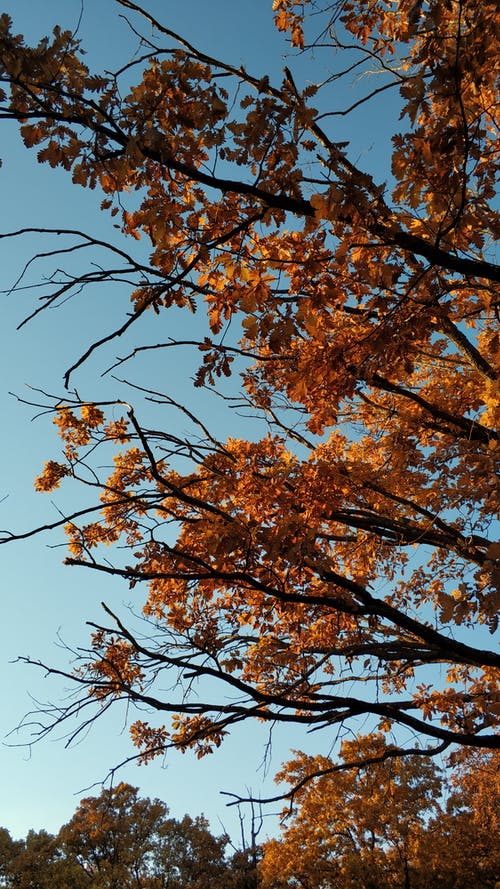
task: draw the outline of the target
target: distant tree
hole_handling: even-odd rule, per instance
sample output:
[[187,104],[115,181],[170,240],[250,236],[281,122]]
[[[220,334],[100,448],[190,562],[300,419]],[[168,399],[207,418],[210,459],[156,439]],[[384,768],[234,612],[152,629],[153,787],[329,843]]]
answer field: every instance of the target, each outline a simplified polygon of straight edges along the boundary
[[459,756],[450,780],[450,793],[445,809],[430,820],[425,830],[416,837],[415,852],[419,876],[418,889],[498,889],[500,870],[500,756],[495,752],[470,751]]
[[232,889],[256,889],[260,882],[258,866],[262,856],[262,845],[259,838],[264,827],[264,817],[262,811],[262,807],[251,800],[249,806],[242,807],[238,806],[240,825],[240,843],[239,847],[230,841],[234,853],[229,863],[228,884]]
[[103,790],[100,796],[83,799],[70,821],[60,829],[57,840],[65,855],[75,858],[86,877],[90,878],[93,887],[101,889],[140,889],[148,885],[155,855],[161,842],[161,833],[165,824],[167,809],[162,802],[139,797],[138,789],[127,784],[121,783],[115,787]]
[[500,870],[500,761],[497,752],[468,751],[457,755],[451,769],[446,774],[421,757],[391,758],[381,737],[372,736],[343,744],[341,759],[360,763],[359,767],[343,772],[329,759],[300,756],[285,765],[279,777],[292,785],[290,807],[285,811],[281,838],[271,840],[264,844],[260,871],[263,889],[408,889],[497,889]]
[[257,889],[260,884],[260,878],[258,866],[261,856],[261,847],[256,847],[253,849],[239,850],[234,853],[229,862],[228,870],[226,877],[225,889]]
[[[13,840],[6,828],[0,828],[0,885],[8,889],[496,889],[500,863],[500,761],[497,752],[467,751],[455,754],[447,778],[426,755],[395,756],[380,733],[343,742],[340,762],[299,754],[285,766],[277,778],[291,785],[280,838],[258,845],[257,835],[263,822],[260,816],[251,822],[251,842],[236,850],[226,834],[215,838],[204,816],[169,819],[167,807],[159,801],[139,797],[137,789],[125,783],[81,801],[72,819],[56,835],[30,830],[25,840]],[[226,854],[230,844],[235,854]]]
[[65,854],[58,843],[58,839],[44,830],[36,831],[30,830],[24,840],[12,841],[5,830],[0,829],[0,872],[3,885],[8,889],[85,889],[90,885],[74,858]]
[[360,764],[348,770],[341,770],[328,758],[300,755],[285,765],[278,778],[297,788],[293,793],[293,812],[287,811],[281,839],[266,842],[260,869],[264,889],[282,889],[300,886],[304,889],[377,889],[415,889],[414,843],[427,818],[437,809],[441,786],[440,770],[422,755],[395,759],[381,734],[343,742],[340,756],[342,763]]
[[168,817],[168,809],[159,799],[140,798],[137,787],[122,783],[113,788],[103,790],[100,796],[83,799],[71,820],[60,830],[57,841],[64,855],[76,860],[93,889],[202,889],[206,886],[222,889],[226,886],[229,867],[224,854],[228,839],[225,835],[217,838],[210,832],[208,822],[202,815],[192,819],[188,814],[180,820]]
[[236,851],[232,857],[225,856],[229,838],[226,834],[216,837],[211,833],[207,819],[203,815],[193,818],[186,814],[182,819],[169,818],[167,806],[159,800],[139,797],[138,788],[122,783],[113,788],[103,790],[99,796],[83,798],[73,816],[55,837],[45,831],[30,831],[25,840],[14,841],[6,828],[0,828],[0,885],[10,889],[209,889],[256,889],[257,877],[254,857],[243,851]]
[[23,845],[21,841],[17,841],[13,840],[8,830],[2,827],[0,830],[0,885],[4,885],[8,886],[12,871],[12,863]]
[[202,815],[193,819],[186,814],[181,820],[167,819],[162,826],[152,862],[155,878],[152,885],[167,889],[204,889],[209,886],[215,889],[226,889],[228,876],[228,864],[225,858],[225,850],[228,840],[227,836],[216,837],[210,832],[208,822]]

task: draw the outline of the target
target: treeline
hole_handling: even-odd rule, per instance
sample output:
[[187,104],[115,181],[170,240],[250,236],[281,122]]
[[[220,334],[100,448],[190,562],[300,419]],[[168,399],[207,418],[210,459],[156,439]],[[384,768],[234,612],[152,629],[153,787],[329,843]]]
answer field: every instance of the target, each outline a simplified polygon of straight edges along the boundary
[[[14,840],[7,829],[0,828],[0,885],[6,889],[227,889],[451,889],[497,889],[500,869],[499,823],[500,804],[498,754],[477,751],[457,753],[452,770],[446,773],[425,756],[392,757],[383,735],[370,735],[343,743],[339,762],[301,754],[285,765],[279,777],[290,785],[291,796],[284,811],[280,838],[257,843],[263,819],[253,819],[243,849],[237,849],[227,834],[214,837],[204,816],[171,818],[164,802],[139,797],[138,789],[124,783],[81,801],[71,820],[54,836],[44,831],[30,831],[24,840]],[[360,767],[341,768],[359,760]]]
[[43,830],[38,832],[31,830],[24,840],[14,840],[6,828],[0,828],[0,884],[7,889],[206,889],[253,889],[257,886],[256,849],[241,851],[231,849],[228,835],[214,836],[209,829],[208,822],[203,816],[192,818],[187,814],[180,820],[169,817],[167,806],[158,799],[140,798],[137,788],[121,782],[117,787],[103,790],[100,796],[83,799],[69,822],[54,836]]

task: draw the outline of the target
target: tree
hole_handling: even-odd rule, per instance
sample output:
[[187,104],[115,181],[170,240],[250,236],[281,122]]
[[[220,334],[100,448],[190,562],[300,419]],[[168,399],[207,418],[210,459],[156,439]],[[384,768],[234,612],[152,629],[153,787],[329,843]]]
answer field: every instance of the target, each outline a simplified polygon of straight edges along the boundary
[[127,887],[142,887],[148,885],[152,859],[158,847],[167,812],[166,806],[160,800],[141,799],[138,795],[138,789],[122,782],[116,787],[103,791],[99,797],[84,798],[69,823],[60,829],[58,841],[65,854],[74,858],[93,886],[103,889],[123,889]]
[[293,817],[285,823],[280,840],[271,840],[265,844],[261,872],[264,887],[300,887],[304,889],[348,889],[361,886],[370,889],[395,886],[413,889],[418,885],[415,881],[415,837],[422,832],[425,818],[437,810],[441,787],[439,771],[432,761],[416,755],[403,758],[392,758],[382,735],[377,735],[344,742],[340,754],[341,762],[358,762],[358,767],[342,772],[329,758],[300,755],[287,764],[277,777],[299,788],[294,795]]
[[[91,648],[72,675],[82,695],[65,710],[48,711],[47,727],[95,707],[96,717],[117,699],[158,712],[159,719],[133,721],[131,735],[143,761],[174,747],[203,755],[219,745],[231,726],[248,719],[313,726],[333,740],[339,727],[369,717],[375,730],[397,730],[389,745],[396,755],[422,749],[402,738],[420,735],[434,754],[452,744],[488,748],[496,746],[498,655],[488,647],[486,633],[495,631],[499,597],[498,490],[498,280],[491,244],[500,231],[494,196],[498,163],[498,8],[494,0],[402,0],[392,3],[338,0],[304,19],[312,4],[274,0],[276,22],[298,49],[340,64],[339,71],[304,87],[288,66],[280,83],[211,57],[168,29],[130,0],[116,2],[153,26],[153,37],[142,38],[142,55],[115,74],[92,74],[85,65],[76,38],[60,29],[33,48],[14,35],[8,16],[0,19],[1,79],[11,90],[2,100],[1,118],[19,122],[25,145],[38,147],[38,160],[71,172],[73,183],[105,192],[100,208],[118,220],[124,237],[148,242],[149,252],[75,230],[57,233],[71,239],[53,250],[54,258],[94,247],[100,258],[87,272],[61,272],[42,305],[52,307],[83,286],[115,280],[132,282],[132,307],[111,333],[103,332],[65,373],[67,387],[87,357],[131,328],[142,315],[205,307],[209,326],[206,337],[186,341],[202,351],[196,385],[217,385],[240,364],[244,406],[267,426],[264,435],[220,441],[204,420],[152,384],[132,390],[161,406],[177,407],[195,426],[189,439],[147,419],[124,398],[111,406],[82,400],[74,393],[47,401],[63,443],[63,455],[47,462],[35,485],[51,492],[70,477],[100,497],[49,527],[66,527],[70,552],[66,564],[123,578],[132,587],[148,585],[142,612],[147,626],[136,629],[106,608],[107,622],[94,626]],[[375,101],[380,93],[391,94],[402,112],[401,132],[394,133],[384,176],[363,170],[336,137],[335,120]],[[348,109],[340,101],[351,74],[370,70],[376,78]],[[117,447],[112,475],[103,474],[101,453]],[[155,341],[120,362],[156,347],[159,358],[175,343]]]
[[86,884],[95,889],[200,889],[209,884],[222,889],[224,876],[229,868],[223,855],[228,839],[225,835],[217,839],[211,833],[206,819],[202,816],[193,819],[187,815],[180,821],[167,817],[167,808],[160,800],[138,797],[138,789],[123,782],[113,788],[103,790],[100,796],[83,799],[69,823],[61,828],[57,840],[65,856],[76,861],[87,878]]
[[229,836],[215,837],[210,831],[208,822],[202,815],[193,818],[186,814],[181,820],[169,818],[167,806],[157,799],[141,798],[136,787],[123,783],[103,791],[99,796],[82,799],[72,818],[54,837],[45,831],[30,831],[25,840],[14,841],[6,829],[0,827],[0,884],[8,889],[204,889],[209,886],[219,889],[252,889],[256,886],[255,875],[242,852],[241,859],[224,857]]
[[238,814],[240,826],[240,846],[230,843],[234,853],[230,861],[229,871],[226,877],[226,889],[256,889],[260,885],[259,866],[262,856],[262,843],[258,840],[264,826],[264,815],[261,804],[257,806],[255,800],[250,800],[250,806],[238,806]]
[[21,843],[12,839],[10,833],[7,829],[2,827],[0,830],[0,885],[5,886],[8,882],[9,875],[11,872],[13,860],[18,853]]
[[343,743],[340,760],[357,762],[357,767],[346,772],[329,758],[299,755],[284,766],[278,777],[292,786],[293,804],[284,809],[281,838],[265,842],[260,867],[262,889],[285,889],[290,886],[305,889],[382,889],[393,886],[399,889],[495,889],[498,872],[498,850],[499,774],[497,753],[466,750],[447,774],[422,756],[392,758],[382,735],[371,735]]
[[155,857],[155,870],[156,880],[152,885],[167,889],[203,889],[208,885],[220,889],[227,887],[229,867],[225,857],[225,849],[228,842],[228,836],[214,837],[210,832],[208,822],[203,816],[198,816],[194,819],[187,815],[181,820],[169,819],[164,826],[161,843]]
[[419,873],[418,889],[497,889],[500,864],[500,849],[498,845],[500,801],[500,774],[498,752],[467,751],[459,757],[449,781],[451,791],[445,809],[431,819],[426,829],[416,837],[415,848],[416,865]]
[[83,889],[89,885],[74,858],[63,855],[56,837],[43,830],[38,831],[30,830],[24,840],[12,840],[7,830],[0,827],[0,871],[1,885],[9,889]]

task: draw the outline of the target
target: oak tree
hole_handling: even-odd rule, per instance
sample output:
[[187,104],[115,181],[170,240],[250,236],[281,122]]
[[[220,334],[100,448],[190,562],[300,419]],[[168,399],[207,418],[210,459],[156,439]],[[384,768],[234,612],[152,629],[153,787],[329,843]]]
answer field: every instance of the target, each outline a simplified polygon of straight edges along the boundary
[[[343,743],[339,763],[328,758],[299,755],[285,765],[278,777],[290,785],[293,802],[284,810],[281,837],[265,842],[260,870],[262,889],[284,889],[298,886],[302,889],[382,889],[393,886],[398,889],[495,889],[498,870],[499,765],[497,752],[465,751],[448,774],[420,755],[393,758],[382,735],[370,735]],[[347,760],[353,764],[348,772],[340,768]]]
[[431,819],[426,828],[415,837],[414,850],[416,865],[419,875],[418,889],[468,889],[496,889],[500,864],[500,846],[498,842],[500,803],[500,765],[498,751],[481,751],[468,749],[459,756],[449,780],[449,793],[446,806]]
[[76,861],[90,885],[105,889],[137,889],[149,885],[149,879],[156,857],[156,850],[160,844],[168,808],[160,801],[140,798],[136,788],[121,782],[115,787],[103,790],[99,797],[90,797],[82,799],[73,817],[58,833],[58,843],[65,856]]
[[42,829],[41,831],[30,830],[23,840],[13,840],[6,828],[0,828],[0,885],[6,889],[84,889],[89,883],[74,857],[64,854],[57,837]]
[[[498,534],[498,268],[492,245],[500,230],[494,190],[498,169],[499,12],[495,0],[338,1],[326,4],[273,0],[274,20],[295,48],[280,78],[268,77],[198,49],[131,0],[117,0],[118,7],[148,26],[139,55],[114,74],[89,71],[76,36],[57,28],[36,46],[27,46],[6,15],[0,18],[1,119],[19,122],[24,141],[42,163],[68,171],[74,184],[94,189],[111,219],[109,243],[80,230],[58,230],[66,246],[53,245],[53,257],[95,249],[101,258],[85,272],[60,272],[34,313],[58,304],[83,287],[118,280],[129,284],[131,303],[112,331],[103,330],[66,372],[67,396],[46,401],[62,441],[62,454],[48,460],[35,485],[44,493],[73,478],[93,496],[90,505],[49,526],[65,526],[69,545],[67,564],[122,578],[138,592],[146,626],[139,630],[106,608],[107,618],[93,629],[91,647],[71,676],[82,692],[55,720],[101,712],[118,699],[159,714],[132,722],[130,735],[144,761],[173,747],[203,755],[219,745],[232,726],[249,719],[312,726],[333,741],[340,726],[370,719],[374,730],[395,731],[388,742],[395,753],[416,751],[415,734],[435,753],[453,744],[482,748],[496,747],[498,656],[487,641],[497,625],[500,572]],[[156,322],[175,309],[206,312],[207,335],[185,337],[201,358],[195,385],[217,386],[240,370],[243,406],[259,423],[251,436],[223,439],[186,405],[176,407],[195,425],[187,438],[130,402],[130,389],[112,405],[84,400],[69,389],[83,363],[150,313],[154,341],[136,344],[129,360],[155,348],[159,363],[173,343],[154,331]],[[349,144],[336,142],[336,121],[371,105],[382,94],[392,99],[402,118],[386,152],[384,173],[363,168]],[[310,51],[330,69],[312,82],[300,75],[300,60]],[[368,70],[372,78],[350,107],[345,104],[345,83]],[[154,377],[144,394],[164,410],[177,404]],[[113,471],[106,474],[100,454],[115,448]],[[29,531],[5,535],[6,540],[29,536]]]
[[137,788],[122,782],[115,787],[104,789],[98,797],[89,797],[82,800],[71,820],[58,831],[57,844],[65,859],[77,862],[91,889],[182,889],[202,889],[207,885],[223,888],[231,871],[225,852],[228,836],[215,837],[210,831],[207,820],[202,816],[192,818],[187,814],[180,820],[168,817],[168,809],[162,801],[139,797]]
[[216,837],[211,832],[207,821],[202,815],[193,818],[188,815],[179,820],[168,816],[167,806],[159,800],[140,797],[136,788],[123,782],[114,787],[103,789],[99,795],[82,799],[69,822],[63,825],[56,836],[31,830],[24,840],[13,840],[6,829],[0,827],[0,884],[7,889],[130,889],[204,889],[209,886],[219,889],[249,889],[254,885],[248,879],[251,869],[225,855],[229,839],[227,835]]
[[181,820],[167,819],[162,830],[161,843],[157,850],[154,863],[155,879],[153,883],[155,889],[202,889],[206,886],[212,886],[216,889],[225,889],[230,887],[230,866],[225,857],[225,852],[228,841],[227,835],[216,837],[210,832],[208,821],[202,816],[192,817],[186,814]]
[[439,771],[432,761],[417,755],[400,758],[392,757],[384,739],[380,734],[344,742],[340,754],[340,762],[359,765],[343,772],[328,757],[312,757],[301,754],[287,764],[277,777],[298,789],[294,794],[293,818],[285,821],[281,839],[265,843],[261,872],[264,887],[298,886],[308,889],[362,886],[371,889],[394,886],[409,889],[415,885],[413,878],[415,833],[424,825],[424,819],[437,810],[441,786]]
[[0,878],[3,885],[7,882],[7,877],[12,869],[12,863],[18,854],[22,846],[21,842],[13,839],[10,833],[6,828],[2,827],[0,830]]

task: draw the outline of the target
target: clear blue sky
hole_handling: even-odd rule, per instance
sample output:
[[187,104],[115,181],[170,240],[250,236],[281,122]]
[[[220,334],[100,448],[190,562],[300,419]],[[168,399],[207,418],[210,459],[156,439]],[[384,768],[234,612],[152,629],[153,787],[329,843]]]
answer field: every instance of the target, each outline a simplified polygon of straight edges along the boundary
[[[1,294],[0,395],[3,434],[0,440],[0,518],[0,528],[26,529],[57,516],[49,497],[34,494],[33,479],[57,446],[49,421],[30,421],[34,411],[17,403],[8,393],[29,397],[25,384],[60,394],[64,370],[94,336],[111,327],[116,306],[123,311],[127,295],[112,288],[85,296],[85,309],[77,299],[59,311],[47,312],[17,333],[16,326],[33,307],[36,293]],[[71,645],[86,644],[85,619],[99,620],[99,602],[104,598],[112,607],[128,601],[128,591],[120,582],[61,567],[64,550],[52,548],[62,537],[41,538],[0,548],[1,603],[1,736],[6,737],[32,706],[29,695],[39,700],[61,700],[65,687],[45,680],[40,672],[11,662],[23,654],[67,667],[67,654],[58,647],[57,633]],[[124,716],[117,711],[112,719],[97,726],[79,745],[67,749],[57,736],[28,751],[22,747],[0,746],[0,823],[15,836],[24,836],[30,827],[55,831],[71,816],[83,792],[131,752]],[[219,790],[270,792],[271,778],[291,747],[300,748],[308,744],[301,731],[278,732],[273,742],[273,758],[267,779],[261,766],[266,735],[258,726],[246,726],[225,742],[220,751],[200,762],[190,755],[169,754],[165,769],[158,763],[144,767],[128,766],[117,777],[140,787],[142,794],[163,798],[174,815],[206,813],[216,833],[220,828],[219,818],[236,835],[236,819],[219,797]],[[1,121],[0,229],[5,232],[29,225],[75,227],[106,235],[110,221],[97,211],[101,196],[72,185],[66,173],[37,165],[35,152],[24,150],[13,125]],[[251,2],[220,0],[149,0],[146,7],[160,20],[208,52],[245,65],[255,74],[281,75],[285,45],[272,26],[271,0]],[[91,68],[113,68],[128,60],[136,43],[113,0],[72,0],[4,0],[0,10],[12,15],[16,29],[32,41],[49,32],[55,23],[74,29],[83,9],[80,30]],[[208,396],[193,393],[189,378],[194,366],[187,355],[163,360],[163,371],[177,387],[176,395],[218,419],[218,434],[236,431],[206,400]],[[7,292],[27,259],[37,250],[50,249],[49,242],[28,239],[0,243],[0,290]],[[366,154],[366,167],[373,170],[370,130],[375,124],[362,113],[351,122],[360,138],[358,160]],[[89,381],[106,363],[100,355],[75,380],[83,397],[94,395]],[[112,380],[106,379],[101,390],[108,398],[117,395]],[[124,355],[138,334],[109,352]],[[177,316],[170,322],[180,333],[185,319]],[[147,319],[140,334],[148,341]],[[301,61],[302,75],[307,78],[307,62]],[[347,132],[338,124],[339,140]],[[16,743],[16,735],[9,735],[7,743]]]

